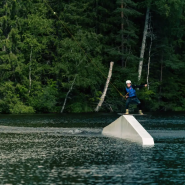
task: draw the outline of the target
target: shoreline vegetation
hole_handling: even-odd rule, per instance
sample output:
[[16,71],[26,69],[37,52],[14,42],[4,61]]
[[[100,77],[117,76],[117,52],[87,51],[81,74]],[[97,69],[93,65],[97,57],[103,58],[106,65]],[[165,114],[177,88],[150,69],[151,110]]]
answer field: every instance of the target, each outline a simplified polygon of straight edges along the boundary
[[[124,112],[125,106],[125,101],[111,84],[114,84],[117,89],[124,95],[125,87],[125,81],[129,79],[135,84],[143,84],[148,83],[148,88],[137,91],[137,95],[141,100],[144,106],[144,111],[185,111],[185,52],[185,4],[184,0],[175,1],[173,0],[164,1],[158,0],[129,0],[123,1],[119,0],[115,1],[108,0],[96,1],[92,0],[84,1],[66,0],[60,1],[54,0],[50,1],[32,0],[29,1],[17,0],[0,1],[0,113],[7,114],[22,114],[59,112],[70,113],[93,112],[97,106],[100,112]],[[110,62],[114,61],[114,67],[111,71],[111,77],[110,81],[103,77],[108,77]],[[73,36],[73,37],[66,31],[65,25]],[[135,106],[131,106],[132,111],[136,110]],[[100,100],[102,96],[104,101]]]

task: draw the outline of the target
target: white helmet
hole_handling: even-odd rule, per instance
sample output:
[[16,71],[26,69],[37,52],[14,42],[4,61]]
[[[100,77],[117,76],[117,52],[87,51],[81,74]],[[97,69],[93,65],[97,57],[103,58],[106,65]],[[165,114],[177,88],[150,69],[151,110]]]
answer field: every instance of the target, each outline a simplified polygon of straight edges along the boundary
[[131,83],[131,82],[132,81],[128,80],[127,79],[126,84]]

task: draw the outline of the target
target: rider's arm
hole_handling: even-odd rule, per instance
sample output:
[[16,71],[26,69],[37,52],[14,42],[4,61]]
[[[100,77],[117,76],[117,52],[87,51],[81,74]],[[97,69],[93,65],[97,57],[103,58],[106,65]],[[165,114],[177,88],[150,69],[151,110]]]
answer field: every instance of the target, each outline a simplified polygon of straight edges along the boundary
[[145,85],[132,85],[133,88],[141,88],[145,87]]

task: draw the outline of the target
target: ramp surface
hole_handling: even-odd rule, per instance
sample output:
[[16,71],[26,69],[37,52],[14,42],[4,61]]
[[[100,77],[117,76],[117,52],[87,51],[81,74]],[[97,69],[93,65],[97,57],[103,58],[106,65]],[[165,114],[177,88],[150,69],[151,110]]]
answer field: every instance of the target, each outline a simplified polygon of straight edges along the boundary
[[146,131],[143,127],[133,116],[129,115],[123,115],[115,121],[103,129],[102,134],[103,134],[120,138],[126,139],[131,141],[140,143],[143,145],[154,145],[154,141],[150,134]]

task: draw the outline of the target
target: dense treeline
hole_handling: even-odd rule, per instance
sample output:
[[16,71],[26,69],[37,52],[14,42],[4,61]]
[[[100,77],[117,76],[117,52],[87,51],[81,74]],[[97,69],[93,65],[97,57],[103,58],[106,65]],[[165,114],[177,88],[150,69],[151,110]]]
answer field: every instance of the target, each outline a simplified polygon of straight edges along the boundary
[[[64,111],[69,112],[88,112],[93,111],[97,104],[103,90],[106,79],[99,71],[107,76],[110,62],[114,60],[114,66],[112,79],[112,83],[122,92],[124,92],[125,82],[128,78],[136,84],[146,83],[148,76],[149,88],[147,89],[139,90],[138,93],[145,105],[145,109],[150,110],[185,110],[185,14],[185,4],[184,0],[122,0],[115,1],[107,0],[78,0],[52,0],[48,1],[38,0],[2,0],[0,3],[0,112],[5,113],[60,112],[65,99],[67,99]],[[124,110],[124,101],[116,90],[110,85],[108,91],[102,110],[107,110],[111,107],[115,111]],[[143,62],[141,80],[138,81],[138,65]],[[143,56],[141,50],[145,51]],[[66,31],[66,27],[70,32]]]

